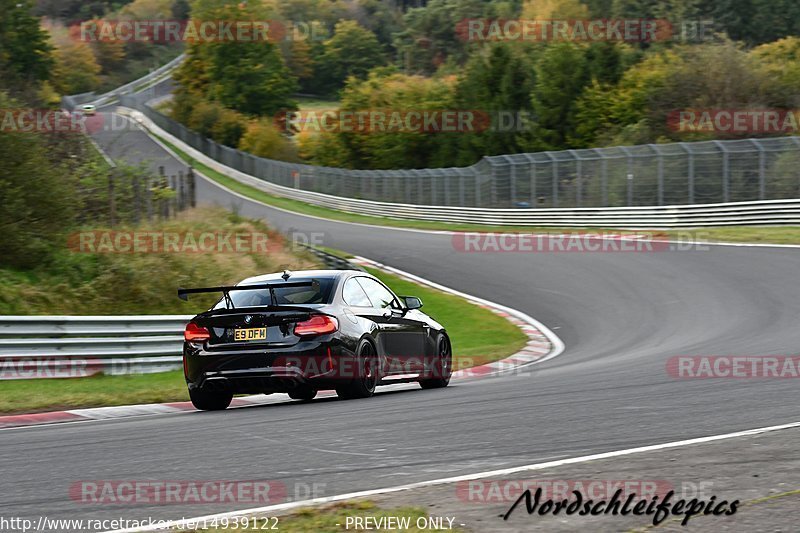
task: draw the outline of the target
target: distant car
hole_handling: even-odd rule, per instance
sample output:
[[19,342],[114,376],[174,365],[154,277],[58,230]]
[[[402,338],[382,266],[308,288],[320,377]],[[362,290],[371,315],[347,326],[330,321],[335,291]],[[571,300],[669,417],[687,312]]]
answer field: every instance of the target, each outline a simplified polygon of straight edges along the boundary
[[347,399],[372,396],[377,385],[417,381],[424,388],[447,387],[453,369],[451,344],[444,327],[419,310],[422,306],[421,299],[412,296],[398,297],[378,279],[363,271],[317,270],[270,274],[246,279],[234,286],[177,290],[183,300],[191,293],[222,292],[224,296],[211,309],[194,317],[185,328],[183,356],[185,376],[192,404],[200,410],[220,410],[228,407],[235,393],[286,393],[296,400],[312,400],[319,390],[336,390],[339,397]]
[[88,116],[94,116],[96,113],[96,106],[91,104],[80,105],[80,109],[83,115]]

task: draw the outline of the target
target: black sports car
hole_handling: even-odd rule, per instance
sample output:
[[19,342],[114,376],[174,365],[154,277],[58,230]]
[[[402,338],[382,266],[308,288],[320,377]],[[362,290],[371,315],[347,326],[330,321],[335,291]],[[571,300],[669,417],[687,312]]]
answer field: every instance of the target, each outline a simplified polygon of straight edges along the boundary
[[450,381],[452,357],[451,344],[444,327],[420,311],[422,300],[412,296],[398,297],[379,280],[363,271],[320,270],[266,275],[246,279],[234,286],[178,290],[179,297],[186,299],[188,294],[204,292],[223,292],[223,298],[209,310],[194,317],[184,331],[184,371],[192,403],[200,410],[220,410],[228,407],[235,393],[288,393],[292,399],[311,400],[319,390],[334,389],[341,398],[371,397],[377,385],[416,381],[424,388],[446,387]]

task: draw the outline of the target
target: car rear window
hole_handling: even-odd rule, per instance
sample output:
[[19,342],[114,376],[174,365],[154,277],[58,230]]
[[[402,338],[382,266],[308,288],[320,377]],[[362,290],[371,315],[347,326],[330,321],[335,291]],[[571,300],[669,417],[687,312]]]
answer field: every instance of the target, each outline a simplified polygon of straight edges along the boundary
[[[279,287],[274,289],[277,305],[328,304],[330,300],[334,278],[313,278],[320,283],[316,289],[312,286],[300,287]],[[269,290],[265,289],[257,290],[236,290],[229,293],[235,307],[248,307],[269,306],[271,302]],[[215,305],[214,309],[226,308],[224,297]],[[291,281],[311,281],[311,278],[292,278]]]

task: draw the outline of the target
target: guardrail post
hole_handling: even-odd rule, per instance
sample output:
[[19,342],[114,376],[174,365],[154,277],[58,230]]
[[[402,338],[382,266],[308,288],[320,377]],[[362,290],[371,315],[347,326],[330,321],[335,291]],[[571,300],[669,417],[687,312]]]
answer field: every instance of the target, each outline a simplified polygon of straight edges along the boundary
[[688,198],[688,203],[693,205],[695,196],[695,176],[694,155],[687,143],[683,142],[679,143],[679,146],[687,153],[687,176]]
[[558,162],[550,151],[544,153],[551,160],[551,171],[552,185],[551,183],[552,191],[551,190],[552,197],[552,207],[558,207]]
[[151,221],[153,217],[153,207],[152,190],[152,186],[153,180],[149,175],[144,178],[145,182],[144,192],[146,208],[147,217],[148,221]]
[[764,200],[766,197],[766,185],[765,181],[766,169],[766,157],[765,150],[760,142],[754,139],[750,139],[750,141],[756,148],[759,154],[758,168],[759,186],[759,200]]
[[496,208],[497,204],[497,179],[496,168],[493,163],[491,167],[490,188],[490,192],[491,206]]
[[603,207],[607,207],[609,202],[608,199],[608,164],[607,160],[601,152],[602,161],[601,159],[601,201]]
[[178,189],[177,195],[178,201],[178,210],[183,211],[186,206],[186,188],[185,177],[183,171],[179,169],[178,174],[178,179],[177,183]]
[[482,196],[481,192],[480,175],[476,170],[474,173],[475,187],[475,206],[478,207],[482,206]]
[[626,177],[627,179],[627,203],[628,207],[633,206],[633,187],[634,173],[628,173]]
[[525,154],[530,164],[531,171],[530,172],[530,203],[532,207],[538,207],[537,190],[537,170],[536,161],[531,158],[530,154]]
[[516,189],[516,165],[509,159],[511,165],[510,184],[510,195],[511,205],[514,206],[516,205],[516,196],[517,198]]
[[621,146],[620,149],[626,156],[627,170],[626,177],[627,199],[627,206],[630,207],[633,205],[633,181],[634,177],[633,168],[633,157],[629,149],[625,146]]
[[583,160],[578,156],[574,150],[570,150],[570,152],[576,160],[576,207],[581,207],[582,199],[582,182]]
[[427,181],[429,182],[431,190],[431,196],[430,205],[437,205],[437,181],[436,176],[429,175]]
[[190,165],[187,170],[187,181],[189,192],[190,207],[196,207],[196,178],[193,169]]
[[730,196],[730,179],[729,156],[729,152],[722,142],[715,140],[714,144],[719,148],[723,155],[722,190],[723,202],[729,202]]

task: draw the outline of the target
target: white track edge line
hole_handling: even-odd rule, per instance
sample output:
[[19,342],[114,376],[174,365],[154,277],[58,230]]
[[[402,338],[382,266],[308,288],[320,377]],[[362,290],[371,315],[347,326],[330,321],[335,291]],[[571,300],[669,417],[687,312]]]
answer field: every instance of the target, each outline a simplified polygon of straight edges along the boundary
[[296,508],[337,502],[351,499],[391,493],[470,480],[509,475],[526,471],[547,469],[568,465],[680,447],[750,436],[800,427],[800,421],[781,425],[765,427],[718,435],[709,436],[614,451],[521,466],[450,477],[378,489],[361,491],[249,509],[241,510],[167,522],[160,525],[109,531],[105,533],[135,533],[162,530],[184,525],[188,521],[199,522],[238,516],[289,510]]

